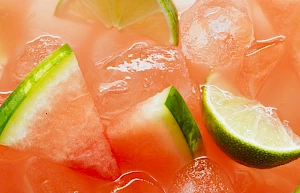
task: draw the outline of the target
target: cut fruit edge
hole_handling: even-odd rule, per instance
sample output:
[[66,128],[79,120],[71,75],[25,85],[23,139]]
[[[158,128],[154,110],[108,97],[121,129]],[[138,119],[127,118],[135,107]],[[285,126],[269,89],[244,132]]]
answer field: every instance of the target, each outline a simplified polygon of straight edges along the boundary
[[0,136],[10,119],[22,103],[33,88],[35,84],[41,80],[48,72],[50,72],[53,67],[63,62],[68,59],[68,58],[73,52],[69,45],[65,44],[55,51],[44,60],[31,71],[25,78],[15,89],[8,97],[0,107]]
[[[104,179],[113,180],[119,176],[120,172],[106,137],[98,114],[91,96],[87,89],[75,55],[73,51],[67,43],[53,52],[32,69],[31,71],[0,107],[0,128],[2,132],[0,136],[0,144],[11,147],[66,166],[74,169],[79,172]],[[82,123],[86,120],[87,121],[82,128]],[[82,115],[83,111],[86,116]]]
[[[235,95],[231,93],[229,88],[224,81],[221,81],[221,86],[215,84],[216,80],[221,76],[217,73],[211,73],[208,77],[205,85],[202,85],[203,91],[203,100],[205,104],[209,109],[210,113],[214,116],[212,117],[213,121],[220,122],[217,124],[221,125],[222,129],[226,131],[229,135],[233,135],[236,138],[243,142],[256,147],[267,151],[271,151],[275,153],[281,153],[295,152],[295,151],[300,153],[300,137],[291,131],[287,131],[291,128],[286,128],[281,121],[277,116],[273,117],[267,116],[276,121],[277,125],[282,132],[289,141],[290,145],[289,147],[271,147],[254,142],[247,139],[243,136],[237,133],[231,129],[232,127],[227,123],[223,117],[218,111],[212,101],[210,100],[212,96],[211,97],[212,92],[218,92],[223,94],[221,95],[227,95],[231,97],[240,100],[237,102],[243,102],[245,106],[248,105],[253,108],[254,104],[257,108],[266,109],[265,113],[270,113],[274,108],[269,108],[264,106],[257,101],[248,99],[244,97]],[[212,88],[218,90],[216,91],[212,91]],[[263,112],[261,116],[266,116]],[[223,88],[223,84],[226,89],[225,91]]]
[[[58,17],[58,18],[75,21],[75,22],[79,21],[80,22],[91,24],[97,23],[98,21],[96,17],[86,6],[81,0],[73,0],[75,1],[67,0],[60,0],[57,4],[54,13],[54,15]],[[111,26],[107,26],[105,27],[109,27]]]
[[[128,26],[132,24],[157,12],[162,12],[166,21],[168,25],[169,31],[169,43],[173,45],[178,45],[179,40],[178,15],[176,7],[172,1],[173,0],[155,0],[158,5],[158,9],[144,15],[133,21],[126,22],[125,24],[120,24],[118,21],[122,19],[110,18],[118,14],[111,13],[112,9],[110,5],[106,5],[106,8],[111,10],[106,10],[108,16],[100,16],[97,14],[99,11],[93,3],[89,4],[89,0],[87,2],[83,2],[80,0],[73,1],[69,0],[60,0],[57,5],[55,10],[54,15],[60,18],[70,20],[78,20],[83,22],[84,18],[86,23],[95,23],[100,20],[107,28],[114,27],[118,28],[119,30]],[[109,19],[100,17],[109,17],[111,21],[106,21]],[[91,5],[94,8],[90,8]],[[119,20],[117,21],[112,21],[114,20]]]
[[157,1],[160,6],[161,11],[165,16],[166,20],[168,24],[170,36],[169,42],[174,45],[178,45],[179,40],[179,29],[178,24],[179,26],[178,15],[177,10],[172,0],[157,0]]
[[170,112],[173,116],[177,123],[188,145],[190,150],[193,157],[197,154],[198,150],[202,150],[203,146],[202,141],[202,139],[199,128],[193,116],[181,95],[178,91],[174,86],[170,86],[172,87],[169,87],[169,93],[164,105],[165,105]]

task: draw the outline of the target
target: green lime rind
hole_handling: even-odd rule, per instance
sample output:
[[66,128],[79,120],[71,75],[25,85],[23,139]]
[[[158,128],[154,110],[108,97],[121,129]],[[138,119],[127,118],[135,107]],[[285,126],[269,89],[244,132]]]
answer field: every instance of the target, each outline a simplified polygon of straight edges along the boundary
[[165,105],[169,110],[172,114],[180,128],[183,134],[191,152],[193,156],[197,153],[197,151],[203,147],[202,138],[197,124],[191,113],[184,100],[180,94],[174,86],[171,86],[168,97],[167,98],[165,102]]
[[64,62],[68,58],[67,56],[71,55],[73,52],[69,45],[65,44],[59,48],[47,57],[36,66],[25,78],[16,88],[9,96],[0,107],[0,136],[7,124],[10,119],[18,108],[29,94],[35,87],[55,66],[60,64]]
[[300,185],[298,185],[296,189],[295,189],[293,193],[300,193]]
[[270,168],[282,165],[290,162],[299,158],[300,156],[300,149],[286,149],[285,151],[273,149],[265,149],[254,144],[249,143],[241,139],[228,131],[225,127],[217,117],[208,103],[208,93],[209,87],[204,85],[203,94],[203,111],[206,125],[211,135],[216,143],[225,153],[238,162],[247,166],[261,169]]
[[178,13],[175,5],[172,0],[154,0],[157,4],[157,8],[143,12],[140,10],[136,11],[142,13],[135,19],[122,18],[123,11],[126,9],[126,5],[120,6],[124,9],[114,10],[114,7],[120,7],[119,3],[123,3],[115,0],[107,1],[109,0],[97,0],[99,1],[91,0],[73,0],[75,1],[67,0],[60,0],[57,5],[55,11],[54,15],[60,18],[65,19],[78,21],[82,21],[93,24],[97,21],[101,21],[107,28],[116,27],[120,29],[124,28],[156,12],[161,11],[164,15],[167,22],[169,28],[170,36],[169,40],[170,44],[177,46],[179,41],[179,28]]
[[169,42],[175,46],[177,46],[179,41],[179,28],[178,13],[176,7],[173,2],[172,0],[157,0],[157,2],[160,6],[162,12],[165,16],[169,27],[170,33],[170,37]]

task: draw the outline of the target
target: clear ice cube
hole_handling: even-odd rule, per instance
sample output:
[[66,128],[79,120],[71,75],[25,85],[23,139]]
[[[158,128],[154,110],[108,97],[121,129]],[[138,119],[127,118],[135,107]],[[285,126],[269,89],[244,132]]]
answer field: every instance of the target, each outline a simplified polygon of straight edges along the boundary
[[133,106],[138,103],[143,101],[161,91],[171,85],[175,86],[182,95],[191,109],[192,113],[199,110],[199,91],[190,79],[183,55],[177,47],[162,47],[160,46],[150,47],[145,44],[138,44],[125,51],[97,63],[93,75],[93,86],[92,93],[99,113],[105,124],[106,124],[116,115]]
[[205,0],[203,1],[198,1],[189,9],[183,13],[180,19],[180,45],[185,57],[193,63],[197,64],[206,65],[212,67],[222,67],[241,64],[243,57],[245,51],[253,40],[253,27],[249,17],[248,8],[248,4],[242,0],[235,1],[221,0]]
[[225,172],[215,162],[210,159],[206,157],[199,157],[194,160],[183,167],[175,176],[172,182],[170,187],[169,192],[176,193],[230,193],[234,193],[234,190],[229,178]]
[[31,41],[29,41],[25,47],[25,49],[21,55],[14,61],[12,69],[12,74],[13,78],[17,81],[21,81],[36,65],[55,50],[59,48],[62,44],[61,38],[56,36],[46,35],[42,35]]
[[256,41],[251,47],[245,54],[243,63],[237,81],[240,89],[245,96],[249,98],[255,98],[268,76],[279,62],[284,52],[284,46],[283,41],[284,43],[285,37],[283,36],[276,36],[278,37],[271,38],[266,40]]

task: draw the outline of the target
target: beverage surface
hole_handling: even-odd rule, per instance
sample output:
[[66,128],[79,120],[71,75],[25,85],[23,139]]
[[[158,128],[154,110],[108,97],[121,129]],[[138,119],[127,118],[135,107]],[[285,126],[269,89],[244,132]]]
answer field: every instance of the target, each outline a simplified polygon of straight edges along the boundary
[[[240,132],[240,136],[254,136],[253,131],[259,133],[251,143],[272,149],[299,150],[300,125],[298,114],[300,107],[300,71],[298,25],[300,2],[289,0],[283,1],[275,0],[196,0],[173,0],[178,12],[178,23],[179,33],[170,32],[173,24],[164,20],[166,7],[152,13],[121,29],[108,27],[101,21],[95,21],[95,11],[76,18],[55,15],[58,1],[28,0],[0,0],[0,106],[5,101],[25,77],[45,58],[65,44],[69,44],[76,58],[54,72],[58,74],[46,74],[39,84],[44,86],[31,92],[30,96],[40,101],[30,102],[26,99],[23,106],[16,107],[15,119],[5,126],[0,142],[0,193],[93,192],[97,193],[124,192],[188,192],[292,193],[300,183],[300,159],[294,158],[276,165],[272,163],[265,167],[263,163],[242,161],[227,152],[216,138],[216,132],[212,128],[217,120],[220,126],[236,128],[246,122],[239,122],[244,117],[249,118],[244,130],[228,129],[231,133]],[[12,145],[3,136],[14,127],[22,125],[27,119],[34,132],[27,135],[27,139]],[[220,84],[221,92],[217,92],[208,84],[210,74],[221,74]],[[102,167],[86,154],[72,153],[80,145],[82,152],[92,149],[89,153],[106,158],[101,161]],[[240,114],[249,110],[245,116],[238,116],[224,107],[233,97],[236,102],[230,109],[237,109]],[[186,131],[180,123],[180,116],[198,126]],[[64,81],[58,77],[67,77],[67,81],[54,86],[46,81]],[[76,0],[74,4],[89,5],[88,0]],[[111,172],[105,171],[105,162],[110,162]],[[249,125],[266,129],[246,130]],[[171,84],[177,89],[181,96],[174,95]],[[96,174],[85,167],[98,168]],[[209,120],[210,112],[216,117],[213,121]],[[258,116],[255,109],[257,102],[260,109]],[[67,153],[54,153],[63,148]],[[235,119],[230,124],[224,123],[230,119]],[[74,75],[67,74],[72,68]],[[112,25],[118,26],[113,19]],[[49,130],[56,130],[55,135]],[[198,147],[191,147],[195,142]],[[75,132],[76,128],[84,128]],[[152,9],[158,9],[156,4]]]

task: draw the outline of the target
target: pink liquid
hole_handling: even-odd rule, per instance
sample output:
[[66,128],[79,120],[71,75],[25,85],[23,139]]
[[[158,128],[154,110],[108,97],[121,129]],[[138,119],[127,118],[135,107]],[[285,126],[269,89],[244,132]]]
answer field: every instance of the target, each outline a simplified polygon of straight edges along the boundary
[[[16,0],[0,0],[0,41],[3,45],[6,64],[3,73],[0,77],[0,104],[20,81],[12,74],[24,70],[17,61],[24,51],[26,43],[44,35],[58,37],[62,43],[69,43],[76,55],[88,86],[92,89],[92,81],[90,77],[94,64],[112,55],[127,49],[137,42],[145,42],[151,45],[162,45],[167,43],[159,38],[151,39],[149,34],[140,33],[136,34],[131,30],[118,31],[117,29],[108,29],[100,25],[89,25],[68,21],[53,17],[53,14],[57,1],[23,0],[22,5]],[[288,120],[290,126],[296,134],[300,135],[300,124],[298,116],[300,105],[300,90],[299,69],[300,63],[297,56],[297,36],[298,28],[293,26],[297,26],[297,14],[296,8],[288,19],[284,17],[290,12],[286,7],[278,5],[278,1],[268,1],[259,0],[257,4],[251,4],[252,14],[256,40],[262,40],[283,34],[288,39],[284,43],[283,53],[278,62],[263,82],[255,98],[266,106],[276,107],[278,114],[282,120]],[[0,146],[0,192],[10,192],[19,193],[35,191],[39,192],[46,191],[92,191],[92,187],[97,187],[96,190],[100,189],[102,185],[111,188],[110,183],[79,174],[67,168],[43,161],[49,168],[53,168],[54,173],[49,172],[47,178],[41,174],[37,174],[36,178],[31,178],[33,170],[49,171],[35,162],[35,157]],[[245,193],[257,192],[288,193],[293,191],[300,182],[300,159],[285,165],[270,169],[255,169],[244,166],[234,161],[217,147],[200,118],[198,122],[208,157],[217,163],[227,174],[236,192]],[[198,66],[188,60],[191,76],[199,84],[203,84],[206,76],[210,71],[208,67]],[[219,69],[231,82],[235,83],[239,68],[235,67]],[[159,185],[151,185],[147,183],[139,183],[135,187],[153,188],[153,192],[161,190]],[[267,22],[260,20],[258,14],[266,14],[270,26],[263,25]],[[300,7],[300,3],[291,2],[288,8]],[[52,181],[51,176],[57,176],[62,181]],[[69,189],[59,189],[67,186],[63,183],[69,184]],[[261,10],[257,10],[257,5],[262,5]],[[118,192],[126,191],[126,187]],[[139,176],[139,179],[148,177]],[[164,31],[161,36],[166,36]]]

